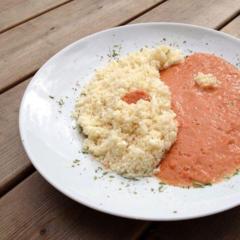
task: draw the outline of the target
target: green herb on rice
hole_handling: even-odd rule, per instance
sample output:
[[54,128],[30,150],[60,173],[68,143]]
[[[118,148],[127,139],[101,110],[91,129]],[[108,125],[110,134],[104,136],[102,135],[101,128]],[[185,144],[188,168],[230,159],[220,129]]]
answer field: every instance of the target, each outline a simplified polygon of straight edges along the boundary
[[60,105],[58,106],[63,106],[64,104],[64,102],[62,98],[58,101],[56,102]]

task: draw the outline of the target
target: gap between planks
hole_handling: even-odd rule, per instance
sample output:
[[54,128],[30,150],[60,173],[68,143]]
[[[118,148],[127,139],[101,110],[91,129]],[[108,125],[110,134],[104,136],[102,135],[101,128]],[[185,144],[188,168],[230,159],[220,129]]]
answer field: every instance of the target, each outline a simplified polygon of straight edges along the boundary
[[237,19],[240,15],[239,16],[240,12],[240,7],[239,9],[236,13],[231,16],[228,16],[230,17],[223,22],[221,22],[223,23],[219,25],[216,29],[216,30],[220,30],[230,23],[235,19]]
[[73,1],[75,0],[66,0],[65,2],[61,3],[58,4],[52,7],[50,7],[31,16],[27,17],[23,19],[18,22],[10,24],[8,25],[10,26],[5,27],[0,30],[0,34],[1,34],[9,30],[18,26],[27,22],[48,12],[60,7]]

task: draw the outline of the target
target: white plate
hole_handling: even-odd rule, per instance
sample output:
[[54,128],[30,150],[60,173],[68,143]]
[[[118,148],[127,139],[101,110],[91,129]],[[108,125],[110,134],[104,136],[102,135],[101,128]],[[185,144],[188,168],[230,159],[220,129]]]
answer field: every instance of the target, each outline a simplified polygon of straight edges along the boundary
[[[234,37],[212,30],[190,25],[170,23],[146,23],[120,27],[100,32],[82,39],[65,48],[49,60],[36,74],[27,88],[22,101],[20,112],[20,129],[22,141],[26,151],[33,164],[43,177],[57,189],[71,198],[87,206],[108,213],[129,218],[153,220],[173,220],[193,218],[213,214],[240,205],[240,176],[235,176],[228,180],[210,187],[185,189],[171,186],[165,186],[159,191],[158,181],[154,178],[143,179],[138,181],[130,181],[114,174],[103,175],[101,170],[97,170],[100,165],[89,156],[81,153],[81,145],[82,139],[74,128],[74,122],[71,117],[71,113],[74,107],[75,100],[80,90],[89,80],[94,73],[94,69],[103,65],[109,60],[108,53],[118,45],[122,46],[121,55],[137,50],[146,45],[153,46],[160,43],[171,44],[180,48],[186,55],[192,51],[213,53],[223,57],[235,65],[239,60],[237,54],[240,48],[240,41]],[[80,165],[72,166],[74,159],[80,159]],[[56,101],[64,99],[64,105],[60,106]],[[54,99],[48,97],[54,95]]]

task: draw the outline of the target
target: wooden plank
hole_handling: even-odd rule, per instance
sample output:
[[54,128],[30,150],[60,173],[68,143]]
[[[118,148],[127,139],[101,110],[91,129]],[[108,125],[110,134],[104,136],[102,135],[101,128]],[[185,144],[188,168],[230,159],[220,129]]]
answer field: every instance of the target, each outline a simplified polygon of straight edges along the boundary
[[137,237],[147,224],[142,221],[130,220],[101,213],[90,209],[69,199],[54,189],[36,172],[3,197],[0,201],[0,210],[1,214],[0,223],[0,238],[6,240],[19,239],[17,240],[36,239],[67,240],[84,239],[88,240],[101,239],[111,240],[112,239],[133,239]]
[[7,31],[0,35],[0,46],[5,46],[0,48],[0,91],[1,91],[18,82],[35,71],[52,55],[65,46],[82,37],[94,32],[121,24],[161,2],[163,0],[140,0],[136,2],[135,0],[123,0],[119,1],[105,0],[100,1],[94,0],[83,0],[79,1],[74,1],[46,13],[38,17]]
[[26,81],[0,96],[0,159],[0,195],[6,191],[12,186],[19,180],[25,176],[32,168],[29,160],[26,155],[21,143],[19,134],[18,125],[18,115],[20,103],[23,93],[29,81]]
[[235,240],[240,239],[240,206],[229,211],[208,217],[192,220],[173,222],[161,222],[153,224],[145,233],[139,240],[153,240],[157,239],[166,240],[202,240]]
[[240,16],[237,17],[222,29],[223,32],[228,33],[236,37],[240,38]]
[[62,5],[63,4],[68,2],[71,0],[43,0],[39,1],[33,0],[6,0],[4,1],[0,1],[0,33],[21,23],[39,15],[45,12]]
[[176,22],[187,23],[204,26],[212,28],[218,28],[220,27],[234,16],[238,14],[240,9],[240,0],[234,0],[230,1],[226,0],[204,0],[200,1],[184,0],[181,1],[177,0],[169,0],[145,14],[133,21],[133,23],[145,22],[150,21],[157,21]]

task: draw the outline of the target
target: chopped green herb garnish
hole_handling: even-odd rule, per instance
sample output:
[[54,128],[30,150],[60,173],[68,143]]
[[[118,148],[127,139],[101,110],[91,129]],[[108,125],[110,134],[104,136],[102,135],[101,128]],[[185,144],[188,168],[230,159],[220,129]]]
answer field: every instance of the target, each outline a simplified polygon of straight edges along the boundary
[[212,186],[212,183],[206,183],[205,186]]
[[97,172],[102,171],[102,169],[103,168],[99,167],[95,170],[95,173],[99,173]]
[[59,106],[65,105],[64,104],[64,103],[63,99],[60,99],[58,102]]
[[72,162],[75,163],[79,163],[81,161],[78,159],[76,159]]
[[123,176],[123,178],[134,181],[139,181],[139,179],[133,177],[129,177]]
[[119,55],[114,48],[112,52],[112,57],[115,57]]
[[237,169],[233,175],[234,176],[239,174],[239,168],[238,171]]
[[167,184],[163,182],[159,182],[159,185],[165,185]]
[[54,96],[50,96],[49,94],[49,98],[54,99]]
[[165,186],[161,185],[158,187],[158,191],[161,192],[162,192],[164,187]]
[[210,186],[213,184],[209,183],[204,183],[194,180],[192,183],[193,187],[200,188],[202,188],[206,186]]
[[87,148],[83,148],[82,151],[83,154],[88,154],[88,150],[90,149]]
[[192,182],[193,187],[202,188],[206,185],[205,184],[195,180]]
[[79,133],[82,133],[83,130],[81,126],[79,125],[77,125],[77,129]]

